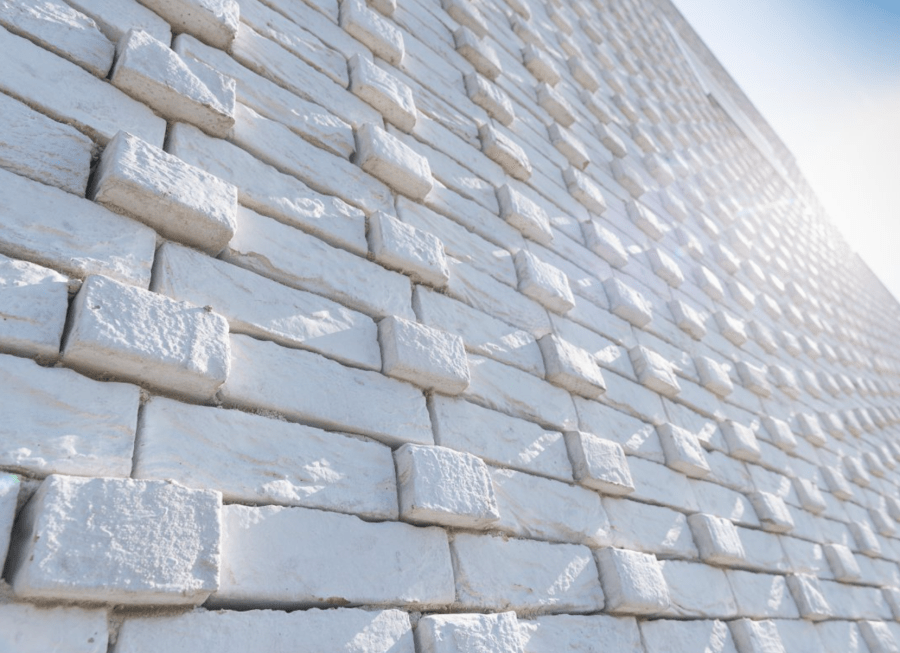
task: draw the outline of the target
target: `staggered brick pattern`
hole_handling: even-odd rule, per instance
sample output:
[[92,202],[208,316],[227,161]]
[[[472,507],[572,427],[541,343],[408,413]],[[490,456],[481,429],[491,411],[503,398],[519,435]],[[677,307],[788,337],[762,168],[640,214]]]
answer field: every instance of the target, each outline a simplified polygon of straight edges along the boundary
[[900,649],[900,308],[832,227],[787,152],[668,0],[2,0],[0,4],[0,481],[0,651],[136,653],[151,651],[410,653],[881,653]]

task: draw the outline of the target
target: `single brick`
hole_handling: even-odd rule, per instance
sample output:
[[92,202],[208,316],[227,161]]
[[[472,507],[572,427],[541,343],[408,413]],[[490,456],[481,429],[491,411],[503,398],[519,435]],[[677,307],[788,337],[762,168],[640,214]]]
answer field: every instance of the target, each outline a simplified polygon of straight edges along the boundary
[[739,653],[788,653],[783,646],[776,624],[773,620],[755,621],[745,618],[729,622],[730,629]]
[[398,610],[367,610],[348,608],[313,609],[290,612],[271,610],[229,611],[200,610],[172,615],[127,617],[120,628],[115,649],[116,653],[148,653],[162,649],[169,653],[194,653],[199,642],[221,653],[244,653],[255,650],[315,653],[325,650],[347,653],[415,653],[415,647],[408,613]]
[[735,345],[741,347],[748,339],[745,328],[744,322],[735,316],[724,311],[717,311],[715,314],[716,321],[723,336]]
[[654,273],[664,281],[672,288],[679,288],[684,281],[684,276],[680,268],[673,258],[660,248],[650,247],[647,251],[647,255]]
[[757,491],[748,496],[764,529],[776,533],[788,533],[794,529],[794,521],[787,506],[781,497],[767,492]]
[[884,587],[882,591],[885,601],[888,605],[895,620],[900,620],[900,589],[892,587]]
[[600,86],[597,76],[589,69],[582,58],[576,55],[568,57],[567,63],[570,72],[575,79],[589,94],[598,91]]
[[360,54],[356,54],[349,60],[350,90],[381,113],[386,120],[405,132],[412,132],[417,120],[417,112],[412,91],[407,85]]
[[872,478],[864,468],[860,459],[850,455],[844,455],[842,459],[844,469],[850,481],[862,487],[870,487]]
[[619,135],[612,130],[608,125],[600,123],[595,126],[595,130],[600,141],[610,152],[615,157],[621,158],[626,156],[628,152],[624,142]]
[[222,317],[205,309],[126,285],[103,276],[91,276],[84,283],[73,301],[70,329],[63,344],[62,359],[66,364],[96,374],[112,374],[139,383],[145,383],[170,393],[202,400],[211,398],[228,374],[230,353],[227,321]]
[[801,393],[796,377],[791,370],[783,366],[775,364],[769,364],[769,371],[776,387],[793,399],[798,399]]
[[578,431],[565,432],[565,440],[574,473],[575,480],[581,484],[608,495],[626,495],[632,493],[635,487],[623,448],[619,443],[604,439],[589,433]]
[[688,304],[680,300],[671,300],[668,304],[676,325],[695,340],[702,340],[706,333],[706,328],[701,314]]
[[803,508],[815,514],[819,514],[826,510],[827,504],[818,486],[814,480],[800,477],[793,478],[793,486]]
[[710,653],[737,653],[727,622],[709,619],[699,620],[653,620],[640,622],[640,629],[646,653],[691,653],[695,652]]
[[404,143],[378,126],[366,123],[360,126],[357,131],[357,147],[356,162],[365,170],[398,192],[415,200],[422,200],[432,189],[433,181],[428,160],[414,151]]
[[596,184],[583,173],[571,167],[563,170],[563,176],[570,194],[587,209],[598,215],[603,214],[607,209],[607,204],[602,192]]
[[551,123],[548,127],[548,133],[552,144],[569,162],[573,167],[579,170],[584,170],[590,162],[585,145],[567,130],[556,123]]
[[566,313],[575,307],[575,300],[570,287],[568,277],[559,269],[542,261],[526,250],[522,249],[515,253],[514,262],[518,278],[518,290],[527,296],[533,299],[551,311],[562,314]]
[[555,121],[564,127],[570,127],[575,121],[575,114],[570,104],[561,93],[545,82],[540,82],[536,88],[536,95],[538,103]]
[[705,356],[695,356],[694,362],[698,372],[700,383],[703,387],[721,397],[725,397],[733,393],[734,387],[729,375],[724,366],[716,361]]
[[15,474],[0,473],[0,562],[5,562],[18,505],[18,498],[21,481]]
[[881,555],[881,546],[877,538],[868,523],[861,521],[851,521],[848,525],[858,550],[869,557],[877,557]]
[[218,586],[221,494],[213,491],[188,489],[170,482],[104,478],[86,478],[52,475],[45,479],[24,510],[14,537],[16,545],[11,563],[11,583],[16,594],[22,598],[103,602],[114,604],[149,605],[201,604]]
[[192,124],[217,137],[225,138],[235,123],[236,83],[234,79],[222,75],[211,68],[203,67],[190,68],[178,54],[146,32],[131,30],[123,38],[118,47],[118,56],[110,78],[113,84],[133,97],[145,103],[170,120]]
[[[611,167],[615,180],[624,187],[632,197],[636,199],[647,193],[649,189],[643,179],[634,167],[622,159],[617,159],[612,160]],[[643,220],[642,224],[649,226],[651,222],[650,220]],[[651,229],[656,230],[654,225]]]
[[382,351],[383,373],[389,376],[411,382],[421,387],[452,395],[461,393],[468,387],[470,380],[467,358],[462,337],[398,317],[384,318],[379,324],[379,339]]
[[670,189],[666,189],[660,193],[663,203],[663,205],[670,215],[680,222],[685,222],[690,215],[687,207],[683,201]]
[[885,509],[880,507],[875,507],[868,510],[869,516],[878,533],[886,537],[893,537],[896,533],[896,529],[895,525]]
[[753,462],[758,461],[761,457],[761,451],[757,440],[753,430],[749,427],[733,420],[725,420],[720,426],[729,454],[736,459]]
[[483,109],[493,118],[505,126],[511,125],[515,118],[514,106],[508,95],[498,87],[475,71],[464,75],[464,82],[468,96],[472,101]]
[[876,621],[863,620],[858,623],[861,634],[867,645],[870,653],[896,653],[900,650],[900,646],[894,636],[893,632],[884,622]]
[[802,618],[811,621],[820,621],[832,618],[832,610],[824,595],[822,585],[817,577],[805,574],[793,574],[787,576],[787,583]]
[[720,281],[709,269],[701,265],[695,269],[695,280],[698,286],[712,299],[717,302],[721,302],[725,299],[724,290]]
[[485,155],[502,167],[508,174],[521,181],[527,181],[532,175],[532,166],[524,150],[510,138],[487,123],[479,127],[479,135],[481,142],[481,148]]
[[546,371],[545,379],[577,395],[594,400],[606,391],[606,383],[595,359],[590,353],[567,342],[552,334],[547,334],[538,340]]
[[463,25],[456,29],[453,34],[456,49],[475,69],[479,73],[492,80],[496,79],[502,71],[502,66],[498,55],[490,45],[480,38],[467,26]]
[[40,607],[25,603],[8,603],[0,606],[0,650],[18,653],[47,653],[51,651],[65,651],[69,653],[107,653],[109,635],[107,621],[107,611],[102,609],[84,609],[77,607]]
[[474,4],[469,0],[442,0],[442,5],[445,11],[456,21],[472,30],[479,38],[483,38],[488,35],[488,28],[487,24]]
[[850,500],[853,496],[853,490],[840,468],[823,464],[820,468],[823,477],[830,492],[838,498],[842,500]]
[[365,0],[341,0],[340,7],[340,25],[352,36],[369,48],[373,53],[394,66],[399,66],[404,56],[405,49],[402,31],[377,13],[367,7]]
[[508,184],[504,184],[497,191],[501,217],[527,237],[536,242],[546,245],[553,240],[553,234],[548,217],[544,209],[528,197]]
[[588,248],[603,259],[613,267],[618,268],[624,267],[628,262],[628,254],[626,250],[618,236],[593,220],[589,220],[581,223],[582,234]]
[[661,240],[665,234],[665,228],[660,219],[656,214],[643,204],[631,200],[625,205],[628,215],[632,222],[648,236],[654,240]]
[[500,517],[493,485],[488,468],[481,459],[473,455],[438,446],[426,446],[405,444],[393,453],[397,471],[400,515],[403,520],[423,524],[435,524],[452,527],[476,529],[490,528]]
[[424,616],[417,623],[415,636],[418,653],[508,653],[524,653],[515,611],[496,614],[457,614]]
[[17,355],[54,357],[58,355],[68,307],[68,278],[52,270],[28,262],[15,260],[0,255],[0,316],[0,349]]
[[861,576],[860,568],[851,550],[843,544],[825,543],[823,549],[827,560],[835,579],[842,582],[853,582],[859,580]]
[[745,361],[738,361],[735,365],[739,377],[743,386],[755,394],[766,399],[772,395],[772,388],[768,381],[766,370]]
[[686,475],[696,478],[702,478],[708,475],[711,470],[696,435],[689,431],[673,424],[667,423],[656,427],[664,454],[667,466]]
[[237,0],[139,0],[146,6],[165,19],[176,31],[189,33],[209,45],[224,50],[228,50],[238,30],[240,9]]
[[701,558],[705,563],[720,565],[744,565],[746,555],[737,530],[732,521],[708,514],[696,513],[687,517],[694,540],[697,545]]
[[399,220],[391,215],[378,211],[370,217],[368,237],[370,249],[376,261],[385,266],[407,274],[418,283],[423,283],[438,288],[445,288],[449,280],[449,269],[442,241],[432,234],[420,230]]
[[629,349],[629,356],[639,381],[643,386],[668,397],[674,397],[680,393],[681,389],[674,371],[674,367],[672,363],[656,352],[642,346],[638,346]]
[[526,43],[521,52],[524,65],[530,71],[537,81],[545,83],[551,86],[555,86],[561,79],[560,74],[552,60],[547,55],[532,44]]
[[591,652],[644,653],[636,620],[632,617],[617,617],[605,615],[550,615],[519,621],[519,632],[528,653],[556,653],[560,651],[579,651],[585,653]]
[[90,198],[118,212],[126,213],[153,228],[164,237],[193,246],[215,257],[227,244],[235,234],[238,192],[235,186],[188,164],[156,147],[126,132],[119,132],[106,146],[97,168]]
[[611,312],[635,326],[640,328],[649,324],[652,320],[651,306],[647,300],[638,292],[615,277],[611,277],[604,281],[604,286],[610,305]]
[[666,581],[663,577],[659,563],[654,555],[619,549],[606,548],[599,550],[596,554],[608,611],[615,614],[653,614],[662,612],[669,607],[669,598]]

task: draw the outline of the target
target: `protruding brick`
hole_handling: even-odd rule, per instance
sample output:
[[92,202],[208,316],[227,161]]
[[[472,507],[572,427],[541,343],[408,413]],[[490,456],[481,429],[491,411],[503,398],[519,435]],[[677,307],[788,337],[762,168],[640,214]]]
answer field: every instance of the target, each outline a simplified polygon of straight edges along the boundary
[[851,550],[846,546],[842,544],[832,543],[826,543],[822,546],[829,565],[836,580],[844,582],[853,582],[859,580],[861,576],[860,568]]
[[745,552],[737,530],[732,521],[704,513],[697,513],[688,516],[687,520],[703,561],[711,564],[724,565],[740,565],[745,563]]
[[839,468],[823,464],[820,468],[823,477],[829,490],[838,498],[844,500],[850,500],[853,496],[853,490],[843,473]]
[[869,557],[877,557],[881,555],[881,546],[877,538],[868,523],[861,521],[851,521],[848,525],[858,550]]
[[431,191],[433,184],[430,166],[427,159],[415,152],[408,146],[376,125],[370,124],[362,124],[357,131],[357,163],[365,170],[398,192],[415,200],[422,200]]
[[590,162],[585,145],[567,130],[556,123],[551,123],[548,128],[548,133],[552,144],[569,162],[573,167],[579,170],[584,170]]
[[767,375],[765,369],[754,365],[745,361],[738,361],[735,365],[739,377],[743,386],[755,394],[766,399],[772,395],[772,389],[767,379]]
[[597,185],[583,173],[575,168],[570,167],[563,170],[563,176],[570,194],[587,209],[598,215],[603,214],[607,209],[607,203],[602,193]]
[[701,479],[712,471],[695,434],[673,424],[667,423],[656,427],[664,454],[667,466],[686,475]]
[[611,312],[639,328],[649,324],[652,320],[651,306],[641,294],[615,277],[611,277],[604,282],[604,288],[610,303]]
[[218,587],[221,494],[206,490],[190,490],[170,482],[103,478],[85,478],[50,475],[25,507],[14,536],[16,545],[11,563],[11,583],[16,594],[24,598],[85,601],[119,604],[200,604]]
[[560,74],[555,65],[547,55],[532,44],[527,44],[522,49],[522,59],[525,66],[539,82],[544,82],[554,87],[560,80]]
[[190,123],[214,136],[225,138],[235,123],[236,84],[234,79],[223,76],[211,68],[189,67],[178,54],[146,32],[131,30],[124,36],[118,47],[118,56],[110,78],[113,84],[135,98],[145,103],[170,120]]
[[735,345],[741,347],[748,339],[743,321],[727,312],[718,310],[715,314],[716,321],[723,336]]
[[196,247],[214,256],[224,248],[235,233],[238,192],[235,186],[188,164],[126,132],[119,132],[106,146],[97,169],[91,196],[95,201],[119,212],[123,212],[152,227],[164,237]]
[[141,0],[142,3],[164,18],[177,32],[187,32],[209,45],[224,50],[228,50],[237,32],[239,24],[239,6],[237,0]]
[[437,446],[425,446],[406,444],[393,453],[397,470],[401,519],[415,523],[442,525],[452,527],[478,529],[488,528],[500,518],[493,486],[488,468],[481,459],[473,455]]
[[812,621],[821,621],[832,617],[832,611],[825,597],[819,580],[814,576],[802,574],[787,575],[787,583],[802,618]]
[[680,300],[671,300],[668,305],[673,316],[676,325],[695,340],[702,340],[706,333],[706,329],[701,314],[688,304]]
[[724,397],[730,395],[734,389],[733,383],[723,365],[714,360],[704,356],[697,356],[694,360],[702,386],[720,397]]
[[815,480],[807,478],[798,477],[793,479],[793,486],[803,508],[815,514],[819,514],[827,509],[827,504]]
[[505,612],[498,614],[466,614],[432,615],[423,617],[418,621],[416,629],[416,641],[418,653],[471,653],[475,651],[482,653],[524,653],[520,639],[518,622],[515,612]]
[[888,537],[893,537],[896,533],[896,526],[892,519],[888,516],[887,512],[884,508],[878,507],[868,509],[869,516],[877,532],[883,536]]
[[562,94],[561,94],[549,84],[545,82],[540,82],[536,88],[536,94],[539,105],[557,122],[564,127],[570,127],[575,121],[575,115],[571,106]]
[[733,420],[726,420],[720,426],[729,454],[736,459],[748,461],[756,461],[760,459],[761,455],[759,444],[752,429],[745,425]]
[[739,653],[787,653],[783,645],[775,623],[771,620],[755,621],[748,619],[739,619],[728,623]]
[[575,480],[584,486],[592,488],[608,495],[626,495],[632,493],[635,488],[623,448],[619,443],[604,439],[589,433],[578,431],[565,432],[565,440],[574,472]]
[[721,302],[725,299],[724,289],[720,281],[709,269],[701,265],[695,268],[695,280],[697,285],[712,299],[717,302]]
[[400,221],[392,216],[379,211],[372,215],[370,219],[368,237],[371,251],[376,261],[388,267],[409,275],[414,281],[438,288],[446,287],[449,280],[449,269],[442,242],[439,238]]
[[624,267],[628,262],[628,254],[618,236],[593,220],[589,220],[581,223],[582,233],[589,249],[602,258],[613,267],[618,268]]
[[0,473],[0,560],[5,562],[18,505],[18,498],[21,481],[15,474]]
[[779,496],[766,492],[759,491],[748,495],[750,500],[764,529],[776,533],[787,533],[794,529],[794,521],[786,504]]
[[392,316],[384,319],[379,324],[379,340],[382,348],[383,374],[407,381],[425,388],[452,395],[458,394],[465,390],[470,380],[467,358],[463,342],[461,337],[427,326]]
[[476,72],[465,73],[464,80],[468,96],[472,101],[483,109],[493,118],[505,126],[511,125],[515,118],[514,106],[506,93]]
[[681,389],[674,371],[673,364],[658,353],[642,346],[638,346],[629,349],[629,355],[636,374],[640,383],[654,391],[668,397],[673,397],[679,394]]
[[527,237],[536,242],[546,245],[553,240],[553,234],[548,217],[544,209],[525,195],[507,184],[505,184],[498,189],[497,194],[501,213],[501,217]]
[[553,312],[564,314],[575,307],[575,300],[569,285],[569,281],[565,273],[555,267],[540,260],[529,252],[523,249],[515,253],[514,262],[519,282],[518,290]]
[[608,611],[617,614],[649,614],[660,613],[669,607],[669,597],[666,583],[655,555],[619,549],[607,548],[597,552],[597,558]]
[[647,255],[654,273],[671,287],[676,288],[680,287],[684,280],[684,276],[680,268],[673,258],[666,253],[661,249],[656,247],[652,247],[647,250]]
[[808,413],[798,413],[796,416],[796,422],[799,427],[801,435],[812,444],[816,446],[821,446],[827,443],[827,438],[816,416]]
[[349,60],[350,91],[378,110],[386,120],[405,132],[412,132],[417,120],[417,112],[412,91],[407,85],[388,72],[379,67],[367,58],[357,54]]
[[548,334],[538,340],[546,371],[546,379],[551,382],[564,388],[575,394],[590,399],[596,398],[606,391],[606,383],[598,365],[590,353],[571,344],[552,334]]
[[60,607],[46,608],[24,603],[8,603],[0,606],[0,650],[18,653],[46,653],[52,651],[65,651],[69,653],[107,653],[109,635],[107,621],[107,611],[102,609],[84,609],[76,607]]
[[513,177],[522,181],[528,180],[532,173],[532,166],[525,152],[520,146],[507,136],[486,122],[479,129],[479,134],[481,141],[481,148],[485,155],[494,161]]
[[[611,168],[616,181],[624,187],[632,197],[636,199],[647,193],[649,189],[645,182],[635,168],[630,164],[621,159],[614,159],[611,164]],[[645,224],[650,224],[646,220]]]
[[870,653],[895,653],[900,650],[900,646],[895,638],[893,633],[884,622],[863,620],[858,623],[860,631],[868,647]]
[[372,52],[392,65],[397,66],[401,63],[405,51],[403,35],[400,29],[366,6],[365,0],[341,0],[340,15],[340,24],[348,33],[368,47]]
[[659,217],[646,206],[633,200],[626,203],[626,210],[629,217],[634,224],[636,226],[648,236],[654,240],[661,240],[665,234],[665,228]]
[[483,38],[488,35],[488,26],[476,7],[470,0],[442,0],[442,5],[445,11],[456,21],[472,30],[479,38]]
[[63,346],[62,359],[67,364],[94,374],[113,375],[139,383],[144,383],[170,393],[202,400],[211,398],[228,375],[230,351],[228,340],[228,323],[223,317],[195,306],[123,284],[103,276],[92,276],[85,281],[75,298],[72,308],[71,327]]
[[502,67],[498,55],[490,45],[480,38],[470,29],[463,25],[453,33],[456,49],[475,69],[479,73],[492,80],[496,79],[502,71]]

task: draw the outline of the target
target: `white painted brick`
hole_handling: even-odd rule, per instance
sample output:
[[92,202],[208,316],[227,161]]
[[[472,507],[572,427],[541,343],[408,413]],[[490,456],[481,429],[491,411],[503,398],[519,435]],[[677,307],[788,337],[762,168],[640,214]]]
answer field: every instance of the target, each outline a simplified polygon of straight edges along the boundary
[[235,122],[236,83],[233,79],[225,77],[212,69],[190,68],[178,54],[146,32],[131,30],[122,39],[118,47],[118,55],[110,78],[113,85],[146,104],[170,120],[190,123],[217,137],[226,137]]
[[726,571],[736,601],[739,615],[757,619],[772,618],[797,619],[799,615],[796,605],[791,598],[783,575],[773,575],[734,570]]
[[[422,200],[432,189],[433,181],[428,160],[415,152],[408,146],[375,124],[363,124],[357,131],[357,163],[365,170],[398,192],[415,200]],[[358,0],[345,0],[352,3]]]
[[542,82],[554,87],[561,79],[560,74],[552,60],[541,50],[531,44],[526,43],[521,52],[524,65],[532,74],[538,82]]
[[55,271],[23,261],[14,260],[0,255],[0,304],[3,308],[0,323],[0,348],[9,353],[27,356],[41,356],[55,358],[58,354],[68,307],[68,279]]
[[494,468],[491,472],[500,518],[492,528],[520,537],[538,540],[546,540],[597,546],[608,544],[610,525],[599,496],[587,489],[513,470]]
[[501,217],[527,237],[536,242],[546,245],[553,241],[553,235],[548,217],[544,209],[525,195],[508,184],[505,184],[498,189],[497,194],[500,207]]
[[881,546],[877,538],[868,523],[861,521],[853,521],[848,524],[857,548],[862,553],[871,557],[876,557],[882,555]]
[[694,358],[694,363],[698,372],[701,386],[721,397],[729,396],[734,391],[734,386],[726,370],[723,365],[714,360],[704,356],[698,356]]
[[900,619],[900,589],[892,587],[886,587],[882,589],[885,602],[887,603],[894,617],[895,621]]
[[114,44],[130,29],[141,29],[150,33],[159,40],[165,43],[171,42],[172,38],[170,25],[158,15],[133,0],[73,0],[68,4],[92,18],[100,29]]
[[[582,545],[548,543],[459,533],[453,536],[451,544],[454,556],[457,599],[461,606],[480,609],[578,613],[599,611],[603,608],[604,600],[596,565],[590,550]],[[558,582],[561,576],[567,580],[563,585]]]
[[648,325],[652,320],[651,304],[637,291],[615,277],[605,280],[603,285],[610,303],[611,312],[639,328]]
[[45,608],[24,603],[0,605],[0,650],[21,653],[45,653],[49,651],[66,651],[70,653],[106,653],[108,644],[107,612],[100,609],[84,609],[76,607],[63,607]]
[[787,506],[781,497],[767,492],[758,491],[749,495],[750,500],[763,527],[770,532],[781,533],[790,532],[794,527],[794,521]]
[[724,299],[724,289],[719,279],[709,269],[701,265],[695,268],[695,282],[710,298],[716,302],[722,302]]
[[449,268],[444,252],[444,245],[438,237],[404,223],[385,213],[378,211],[370,217],[368,237],[371,251],[377,261],[385,266],[410,275],[414,281],[440,288],[445,287],[449,281]]
[[591,354],[551,334],[539,338],[538,343],[543,357],[547,380],[566,389],[575,394],[590,399],[596,398],[606,391],[606,383],[598,365]]
[[554,312],[563,314],[575,307],[575,300],[571,290],[567,276],[559,269],[542,261],[526,250],[520,250],[514,254],[514,262],[519,282],[518,290]]
[[515,111],[512,102],[507,94],[498,87],[475,72],[464,74],[464,81],[468,97],[477,105],[483,109],[493,118],[505,126],[511,125],[515,118]]
[[624,495],[632,493],[635,487],[622,446],[619,443],[603,439],[592,434],[579,431],[570,431],[565,434],[565,440],[574,472],[575,480],[581,484],[608,495]]
[[418,621],[416,629],[416,641],[418,653],[467,653],[474,650],[484,653],[524,653],[520,639],[518,622],[514,611],[490,615],[470,614],[432,615],[424,616]]
[[656,427],[665,456],[667,466],[686,475],[696,478],[702,478],[710,474],[710,466],[695,434],[675,425],[667,423]]
[[647,251],[647,255],[654,273],[667,283],[671,288],[678,288],[684,281],[684,275],[676,262],[660,248],[651,247]]
[[101,478],[95,479],[50,475],[24,508],[15,534],[10,581],[17,596],[33,599],[69,600],[123,604],[201,604],[218,585],[220,556],[219,548],[221,495],[213,491],[188,489],[170,482]]
[[456,21],[472,30],[479,38],[483,38],[488,35],[488,28],[487,24],[474,4],[468,0],[442,0],[442,5],[445,11]]
[[743,321],[731,314],[724,311],[717,311],[714,315],[717,324],[723,336],[733,344],[739,347],[743,345],[748,339]]
[[760,397],[767,398],[772,395],[772,389],[767,379],[767,375],[765,369],[754,365],[745,361],[738,361],[735,365],[739,377],[743,386]]
[[728,623],[738,649],[739,653],[786,653],[777,630],[775,623],[770,620],[762,621],[753,621],[749,619],[740,619]]
[[613,267],[618,268],[624,267],[628,262],[628,254],[618,236],[593,220],[589,220],[581,224],[582,233],[589,249],[602,258]]
[[605,548],[596,553],[608,611],[617,614],[658,614],[669,607],[669,596],[659,563],[654,555],[612,548]]
[[239,6],[237,0],[139,0],[146,6],[161,16],[179,32],[186,32],[214,47],[224,50],[228,50],[237,32],[239,23]]
[[859,628],[863,638],[869,649],[870,653],[895,653],[900,651],[900,647],[891,631],[885,623],[877,621],[868,621],[864,620],[859,622]]
[[566,481],[572,481],[572,473],[562,433],[545,429],[535,424],[472,404],[461,399],[435,395],[429,399],[429,410],[433,424],[436,444],[475,454],[488,462]]
[[379,340],[381,344],[384,374],[433,390],[452,395],[462,393],[469,384],[469,373],[466,353],[461,337],[427,326],[392,316],[384,319],[379,324]]
[[[40,367],[30,360],[0,355],[0,384],[5,390],[0,396],[0,410],[6,416],[0,428],[0,464],[42,475],[54,473],[113,476],[129,476],[140,392],[138,387],[117,383],[102,383],[88,379],[70,370]],[[54,397],[52,402],[46,401],[48,396]]]
[[820,637],[825,653],[870,653],[856,623],[849,621],[825,621],[813,624]]
[[585,145],[567,130],[556,123],[551,123],[548,127],[548,133],[552,144],[568,161],[573,167],[579,170],[583,170],[589,165],[590,161]]
[[883,536],[888,537],[894,536],[896,532],[896,527],[884,508],[869,508],[869,516],[877,532]]
[[0,167],[15,173],[46,184],[55,186],[79,196],[84,195],[89,176],[93,143],[88,137],[70,126],[55,121],[34,110],[25,104],[0,93],[0,111],[6,117],[7,123],[0,140]]
[[666,615],[676,617],[696,619],[727,619],[737,616],[737,606],[726,575],[723,570],[701,563],[672,560],[659,561],[668,590],[670,602]]
[[762,421],[768,434],[773,444],[784,451],[790,452],[795,450],[797,446],[797,441],[790,427],[785,421],[769,416],[763,416]]
[[745,552],[737,530],[730,520],[703,513],[698,513],[688,516],[687,520],[703,561],[711,564],[724,565],[742,565],[745,558]]
[[73,301],[71,325],[63,345],[62,358],[66,364],[94,374],[110,374],[158,388],[170,393],[202,400],[210,398],[227,377],[229,366],[228,324],[224,318],[205,309],[126,285],[103,276],[90,276],[84,283]]
[[318,238],[258,214],[250,209],[239,207],[237,233],[221,256],[225,260],[292,287],[320,294],[374,317],[393,315],[412,317],[410,282],[408,278],[343,250],[331,246]]
[[748,461],[756,461],[760,459],[762,454],[759,444],[752,429],[749,427],[733,420],[725,420],[720,426],[729,454],[736,459]]
[[823,548],[826,558],[836,580],[844,582],[853,582],[859,580],[861,576],[861,572],[860,567],[851,550],[845,545],[833,543],[824,543]]
[[[398,445],[406,442],[434,444],[423,394],[417,388],[374,372],[346,367],[310,352],[289,349],[241,335],[232,335],[231,339],[232,363],[229,378],[219,392],[225,404],[251,409],[271,410],[314,425],[364,434],[392,445]],[[367,410],[359,411],[358,406],[366,406]]]
[[574,168],[570,167],[563,170],[563,176],[569,192],[575,199],[591,212],[598,215],[603,214],[607,208],[607,203],[599,187],[589,178],[585,174]]
[[622,139],[609,127],[605,124],[596,124],[595,130],[601,143],[605,146],[614,157],[623,157],[627,155],[628,151]]
[[479,73],[492,80],[496,79],[502,71],[502,65],[496,51],[467,26],[463,25],[456,29],[453,34],[456,49],[475,69]]
[[616,617],[603,615],[578,616],[574,615],[554,615],[519,621],[519,632],[524,644],[524,653],[555,653],[560,650],[575,651],[586,653],[594,651],[614,651],[618,653],[643,653],[638,625],[633,617]]
[[820,468],[822,475],[830,492],[840,499],[845,500],[853,498],[853,490],[840,468],[823,464]]
[[119,132],[106,146],[95,174],[95,180],[91,192],[91,199],[113,210],[128,214],[158,231],[162,236],[194,246],[212,255],[218,254],[233,236],[236,228],[237,190],[233,185],[190,165],[126,132]]
[[[632,197],[636,199],[647,193],[649,189],[647,185],[633,166],[621,159],[614,159],[611,164],[611,168],[615,179],[625,188]],[[640,223],[646,226],[650,226],[653,220],[645,219]],[[656,225],[653,225],[652,231],[656,231]]]
[[[643,204],[630,200],[626,205],[626,209],[628,216],[633,223],[650,238],[657,241],[663,238],[665,234],[665,228],[659,217],[647,207]],[[619,181],[628,188],[630,188],[620,179]],[[629,190],[633,196],[635,191]]]
[[686,653],[691,652],[714,653],[738,653],[729,628],[726,622],[715,620],[694,620],[690,621],[654,620],[640,622],[640,629],[645,648],[645,653]]
[[564,127],[570,127],[575,121],[575,117],[574,110],[564,96],[549,84],[545,82],[542,82],[537,85],[536,90],[538,104],[549,114],[551,118]]
[[0,473],[0,561],[5,561],[9,546],[14,522],[18,505],[18,499],[21,482],[18,476],[12,474]]
[[[144,287],[148,286],[156,236],[152,230],[132,220],[115,214],[91,202],[0,169],[0,184],[4,189],[0,202],[0,212],[4,217],[0,229],[0,251],[12,257],[29,260],[79,278],[92,274],[103,274]],[[76,231],[71,228],[71,220],[76,220],[79,226]]]
[[567,63],[571,74],[582,87],[589,93],[593,93],[599,90],[600,85],[596,75],[589,69],[583,60],[576,55],[568,58]]
[[399,610],[365,610],[349,608],[339,608],[326,610],[312,609],[288,613],[273,610],[229,611],[198,610],[182,614],[126,618],[119,630],[114,653],[146,653],[160,649],[173,653],[191,653],[199,642],[222,653],[239,653],[259,649],[275,651],[290,650],[299,653],[312,653],[323,650],[341,650],[347,653],[415,653],[414,641],[408,614]]
[[610,536],[613,546],[618,548],[636,550],[668,557],[695,558],[699,555],[685,517],[682,513],[659,506],[629,500],[604,497],[603,503],[611,524]]
[[673,364],[658,353],[642,346],[629,349],[629,356],[639,381],[646,387],[668,397],[673,397],[680,393],[681,389],[674,371]]
[[446,533],[440,528],[419,528],[396,522],[368,523],[356,517],[300,508],[269,507],[255,508],[238,505],[222,507],[222,560],[220,588],[208,601],[213,608],[270,606],[283,609],[334,604],[353,605],[441,606],[453,602],[453,573]]
[[481,148],[485,155],[499,165],[511,176],[522,181],[528,180],[532,174],[532,166],[524,149],[505,134],[501,132],[488,123],[479,126],[479,135],[481,142]]
[[350,90],[381,113],[387,121],[404,131],[409,132],[416,126],[417,112],[412,91],[407,85],[366,58],[356,54],[349,61],[350,81]]
[[821,513],[827,509],[827,504],[818,486],[814,480],[800,477],[793,478],[793,486],[803,508],[815,514]]
[[155,397],[142,408],[132,476],[141,479],[170,479],[191,488],[217,490],[230,502],[302,506],[362,515],[374,519],[396,519],[398,512],[394,466],[390,450],[383,445],[309,427],[237,411],[188,405],[159,397]]
[[426,446],[405,444],[393,453],[396,466],[401,518],[414,523],[427,524],[437,524],[451,527],[480,529],[491,528],[500,517],[497,501],[489,470],[482,460],[473,455],[438,446]]

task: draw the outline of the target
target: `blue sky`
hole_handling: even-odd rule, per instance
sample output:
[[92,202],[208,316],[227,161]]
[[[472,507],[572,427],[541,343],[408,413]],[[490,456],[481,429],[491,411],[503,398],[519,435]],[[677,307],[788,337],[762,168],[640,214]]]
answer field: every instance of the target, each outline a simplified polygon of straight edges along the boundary
[[900,0],[672,0],[789,147],[832,218],[853,247],[893,293],[900,300]]

